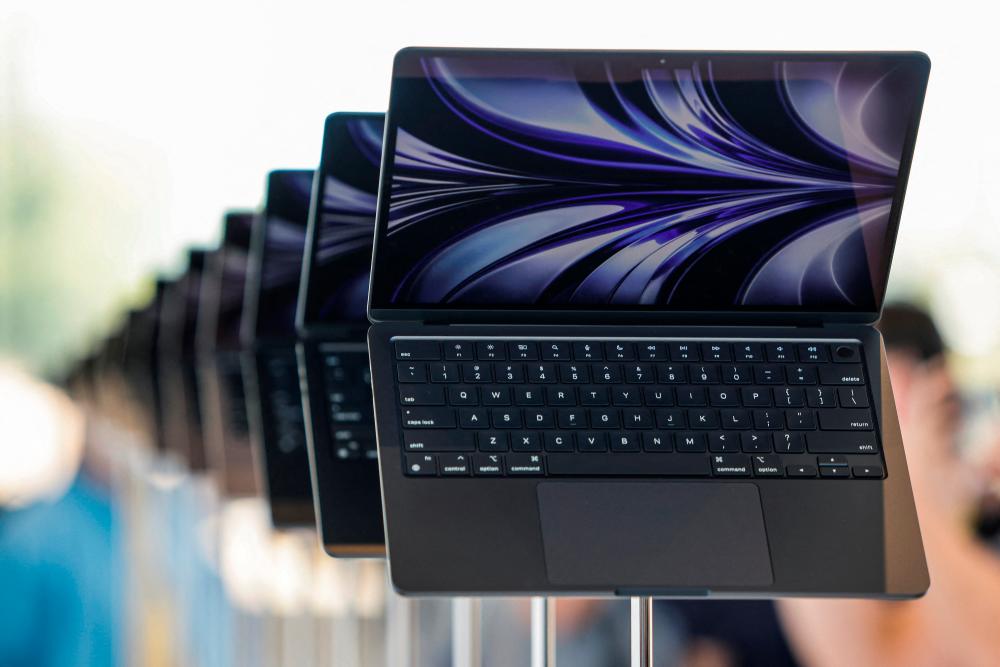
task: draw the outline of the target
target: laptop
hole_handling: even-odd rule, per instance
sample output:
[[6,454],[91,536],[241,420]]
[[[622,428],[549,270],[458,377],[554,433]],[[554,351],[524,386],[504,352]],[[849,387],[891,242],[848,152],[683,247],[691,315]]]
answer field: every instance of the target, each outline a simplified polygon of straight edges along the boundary
[[396,55],[386,127],[370,293],[369,343],[387,545],[392,583],[405,594],[549,594],[764,597],[791,595],[911,598],[926,592],[928,576],[881,339],[876,330],[930,65],[921,53],[606,52],[407,49]]
[[298,328],[301,339],[297,347],[302,382],[307,438],[317,525],[325,550],[333,556],[384,556],[384,543],[366,333],[368,322],[366,312],[383,130],[384,113],[334,113],[326,118],[322,154],[310,217],[306,258],[299,295]]
[[193,472],[204,472],[207,468],[202,430],[202,418],[196,370],[195,339],[201,281],[208,251],[204,249],[193,249],[188,252],[188,269],[177,279],[164,287],[158,346],[161,387],[160,396],[164,439],[167,448]]
[[157,450],[161,448],[163,423],[159,408],[160,402],[159,369],[157,347],[159,312],[165,281],[157,278],[152,296],[142,307],[129,312],[122,368],[127,392],[133,406],[135,425],[150,447]]
[[253,211],[228,211],[224,217],[222,242],[218,251],[207,259],[202,286],[197,335],[199,385],[203,417],[207,457],[221,492],[228,497],[257,495],[257,482],[249,439],[245,395],[242,376],[239,331],[244,298],[250,241],[255,215]]
[[273,522],[276,527],[312,525],[314,520],[305,438],[305,429],[295,350],[295,313],[314,170],[277,170],[269,172],[263,206],[252,237],[240,338],[244,346],[243,369],[251,443],[263,489],[268,499]]

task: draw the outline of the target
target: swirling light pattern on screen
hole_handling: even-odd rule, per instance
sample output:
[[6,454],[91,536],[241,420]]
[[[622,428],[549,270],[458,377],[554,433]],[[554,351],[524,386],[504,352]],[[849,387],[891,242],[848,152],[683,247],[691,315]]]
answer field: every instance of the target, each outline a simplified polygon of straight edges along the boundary
[[667,305],[683,307],[813,307],[873,310],[885,276],[884,256],[891,206],[917,87],[905,71],[882,63],[774,61],[743,74],[731,63],[700,61],[684,66],[622,68],[611,61],[590,67],[583,76],[566,59],[493,60],[435,57],[421,59],[424,79],[408,84],[406,106],[398,115],[387,229],[387,301],[394,304],[545,305]]

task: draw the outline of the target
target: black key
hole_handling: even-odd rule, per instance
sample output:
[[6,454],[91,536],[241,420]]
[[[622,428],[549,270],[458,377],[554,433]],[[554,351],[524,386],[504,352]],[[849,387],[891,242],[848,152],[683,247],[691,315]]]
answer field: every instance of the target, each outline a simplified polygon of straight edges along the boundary
[[747,429],[751,427],[750,418],[748,411],[741,409],[734,409],[730,410],[721,410],[721,424],[724,429]]
[[574,451],[574,434],[570,432],[560,431],[544,433],[545,450],[549,452],[570,452]]
[[754,428],[768,430],[780,429],[784,428],[784,420],[780,410],[770,409],[754,409],[753,413]]
[[520,406],[540,405],[544,405],[544,400],[541,387],[517,387],[515,390],[515,403]]
[[716,407],[739,406],[738,398],[735,390],[727,387],[709,387],[709,404]]
[[478,434],[477,438],[480,451],[487,452],[507,452],[509,439],[507,432],[491,431],[486,431]]
[[573,346],[574,359],[584,361],[598,361],[603,359],[603,356],[600,344],[589,342],[575,342]]
[[790,465],[786,467],[786,472],[789,477],[805,477],[812,478],[816,477],[817,471],[816,466],[806,465]]
[[820,382],[825,385],[860,385],[864,383],[862,367],[860,364],[843,364],[839,365],[829,365],[819,366],[818,369]]
[[881,479],[884,475],[882,465],[864,465],[854,466],[852,469],[854,478],[858,478]]
[[522,427],[521,414],[519,409],[495,408],[491,410],[493,427],[497,428],[508,429],[508,428],[515,429]]
[[507,473],[512,476],[535,476],[544,475],[545,471],[543,457],[539,454],[509,454],[506,463],[507,469]]
[[740,451],[740,438],[739,434],[725,431],[716,431],[708,434],[708,444],[710,452],[724,453],[727,452],[736,452]]
[[781,366],[770,364],[768,365],[758,365],[754,367],[755,382],[759,384],[780,384],[784,382],[784,374]]
[[805,395],[802,388],[794,387],[774,388],[774,402],[775,406],[784,407],[803,407],[805,404]]
[[741,389],[741,394],[743,405],[748,407],[759,406],[771,406],[771,391],[767,387],[754,387],[746,387]]
[[763,360],[763,346],[759,343],[737,343],[733,345],[734,351],[734,359],[741,362],[750,361],[758,362]]
[[840,405],[846,408],[865,408],[869,407],[869,403],[868,394],[865,388],[853,387],[841,387],[837,389]]
[[408,341],[396,340],[394,344],[396,360],[420,361],[435,360],[440,359],[440,347],[437,341],[417,340],[412,340]]
[[704,429],[710,429],[719,428],[720,424],[718,412],[712,409],[695,409],[689,411],[689,420],[691,428]]
[[637,344],[638,350],[638,359],[645,361],[664,361],[668,358],[666,345],[664,343],[652,342],[643,342]]
[[546,460],[549,476],[640,476],[663,477],[704,477],[710,474],[709,462],[705,456],[670,456],[658,457],[624,456],[613,453],[607,454],[594,454],[583,457],[572,454],[550,454]]
[[501,476],[504,472],[504,457],[497,454],[487,454],[483,455],[478,455],[474,457],[474,464],[473,471],[476,476]]
[[819,412],[819,423],[822,430],[864,431],[873,430],[874,426],[871,411],[866,409],[839,409]]
[[805,362],[825,362],[829,361],[829,356],[826,344],[810,343],[808,344],[799,344],[797,348],[799,360]]
[[649,410],[643,409],[626,409],[622,411],[622,422],[625,429],[647,429],[653,427],[653,417]]
[[760,477],[778,477],[783,476],[784,472],[780,457],[774,455],[760,454],[751,456],[754,475]]
[[404,456],[404,473],[411,476],[435,476],[437,473],[437,456],[426,454],[410,454]]
[[472,343],[467,341],[448,341],[444,343],[444,356],[446,360],[453,361],[471,361],[475,359],[474,351],[474,347]]
[[541,363],[532,363],[526,364],[528,382],[535,383],[553,383],[557,381],[557,377],[555,364],[543,362]]
[[512,342],[508,344],[508,358],[512,360],[522,360],[529,361],[538,359],[538,353],[537,344],[533,342],[526,342],[521,341],[517,342]]
[[607,360],[620,361],[631,361],[635,359],[635,351],[632,343],[605,343],[605,357]]
[[583,432],[578,434],[577,441],[577,447],[580,452],[600,452],[607,451],[607,434],[596,432]]
[[718,384],[720,380],[719,366],[711,364],[703,364],[689,367],[690,375],[690,379],[692,383],[705,384]]
[[426,364],[420,363],[399,363],[397,366],[397,376],[400,383],[421,382],[427,382]]
[[836,395],[833,388],[825,387],[811,387],[806,390],[807,403],[809,407],[818,408],[828,408],[837,406]]
[[430,371],[430,381],[438,383],[452,383],[460,380],[457,364],[453,363],[429,363]]
[[663,406],[668,407],[674,405],[672,390],[668,387],[644,387],[643,392],[646,406]]
[[618,364],[600,364],[593,367],[593,382],[602,384],[611,383],[615,384],[621,382],[621,372]]
[[611,451],[618,452],[636,452],[640,451],[638,434],[623,432],[622,433],[610,434],[609,437],[611,445]]
[[591,423],[594,428],[620,428],[620,418],[618,410],[614,409],[600,408],[591,411]]
[[569,344],[562,342],[556,342],[546,341],[540,344],[540,355],[542,360],[551,361],[567,361],[571,358]]
[[465,408],[459,410],[459,422],[463,428],[470,429],[484,429],[489,428],[489,420],[487,411],[485,409]]
[[463,454],[444,454],[439,457],[438,465],[443,476],[466,476],[470,474],[471,470],[471,456]]
[[816,367],[803,365],[790,365],[785,367],[787,382],[793,385],[816,384],[817,380],[817,376]]
[[401,409],[404,428],[452,428],[456,427],[455,411],[450,408],[416,407],[405,407]]
[[587,422],[586,411],[579,409],[558,409],[557,414],[558,426],[563,429],[570,428],[587,428]]
[[588,367],[584,364],[568,363],[563,363],[559,367],[561,381],[568,383],[586,383],[590,381],[590,375]]
[[698,407],[707,405],[706,392],[705,387],[699,387],[688,385],[677,387],[676,393],[677,399],[677,405],[683,407]]
[[752,431],[740,433],[743,452],[751,453],[767,453],[772,451],[772,446],[771,434],[766,432]]
[[831,358],[834,363],[858,363],[861,359],[859,346],[851,344],[839,344],[833,346]]
[[824,478],[850,478],[850,469],[845,466],[823,466],[819,468],[820,476]]
[[636,384],[649,383],[655,380],[652,368],[649,364],[625,364],[625,374],[626,382]]
[[617,406],[636,406],[641,405],[641,395],[638,387],[625,386],[613,387],[611,394],[612,396],[612,403]]
[[537,452],[541,451],[541,438],[538,433],[526,432],[516,432],[511,434],[511,450],[518,452]]
[[476,405],[478,402],[478,388],[473,386],[459,385],[461,386],[452,386],[448,387],[448,400],[451,405]]
[[410,452],[426,451],[437,452],[475,451],[475,444],[472,434],[464,433],[457,430],[435,431],[430,430],[424,431],[409,431],[403,430],[403,446],[405,451]]
[[670,357],[671,361],[690,362],[699,360],[698,347],[694,343],[680,342],[678,343],[670,343],[669,346]]
[[510,383],[524,383],[524,377],[523,364],[519,363],[509,363],[499,362],[494,365],[494,374],[497,382]]
[[794,409],[785,411],[785,418],[787,423],[787,427],[792,430],[810,430],[815,429],[816,424],[814,411],[807,409]]
[[739,454],[716,454],[711,457],[713,473],[717,476],[726,477],[746,477],[751,475],[751,469],[749,459],[747,456]]
[[878,452],[878,445],[873,432],[820,432],[806,433],[806,441],[809,452],[816,453],[872,454]]
[[477,359],[483,361],[497,361],[506,359],[505,348],[504,343],[493,341],[480,341],[476,343],[476,349]]
[[817,457],[817,464],[820,466],[828,465],[829,466],[847,466],[847,461],[846,457],[837,455],[823,455]]
[[489,363],[467,363],[462,364],[463,382],[492,382],[492,365]]
[[730,345],[727,343],[703,343],[701,347],[702,359],[706,361],[716,361],[723,362],[732,360]]
[[610,404],[610,395],[609,388],[598,386],[587,386],[579,388],[580,404],[584,406],[605,406]]
[[805,439],[803,434],[797,433],[783,432],[774,434],[774,441],[775,451],[781,453],[801,453],[805,451]]
[[576,405],[576,391],[575,387],[558,386],[546,388],[546,395],[548,404],[554,406],[571,406]]
[[752,377],[748,367],[741,365],[725,365],[722,370],[723,380],[726,384],[748,384],[752,381]]
[[669,433],[658,432],[646,432],[642,433],[642,438],[644,450],[648,452],[668,452],[673,451],[672,440]]
[[552,409],[524,409],[524,422],[526,428],[539,429],[548,429],[556,427]]
[[670,365],[660,365],[658,368],[659,381],[663,383],[674,384],[686,382],[687,375],[684,367],[675,363]]
[[689,453],[696,452],[705,452],[707,449],[707,439],[705,433],[684,432],[676,434],[674,440],[675,448],[677,452],[685,452]]
[[445,405],[444,387],[428,385],[415,385],[404,385],[399,387],[400,403],[404,405]]
[[684,411],[676,409],[657,409],[655,412],[656,424],[658,428],[665,429],[682,428],[685,426]]
[[772,362],[791,362],[795,361],[795,357],[792,345],[785,343],[769,343],[765,345],[765,353],[767,361]]
[[511,405],[511,388],[491,386],[482,388],[482,404],[485,406],[506,406]]

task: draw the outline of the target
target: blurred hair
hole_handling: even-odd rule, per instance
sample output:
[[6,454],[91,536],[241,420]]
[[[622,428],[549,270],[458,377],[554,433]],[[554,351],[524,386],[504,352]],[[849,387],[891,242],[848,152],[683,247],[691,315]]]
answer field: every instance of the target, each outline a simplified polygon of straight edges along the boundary
[[943,355],[945,351],[944,343],[931,315],[923,309],[913,304],[900,302],[885,306],[878,326],[884,338],[886,348],[911,354],[923,361],[929,361]]

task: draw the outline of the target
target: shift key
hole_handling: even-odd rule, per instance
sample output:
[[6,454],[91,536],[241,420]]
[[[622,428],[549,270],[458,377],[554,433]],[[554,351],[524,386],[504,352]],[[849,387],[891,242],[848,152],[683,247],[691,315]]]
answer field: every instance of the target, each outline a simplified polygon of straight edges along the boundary
[[809,453],[822,454],[873,454],[878,453],[878,444],[873,432],[812,432],[805,434]]
[[455,411],[450,408],[431,408],[403,407],[401,411],[403,419],[403,428],[456,428],[456,423]]
[[418,431],[403,431],[404,450],[408,452],[470,452],[475,450],[474,434],[468,432],[452,430],[443,431],[422,430]]

